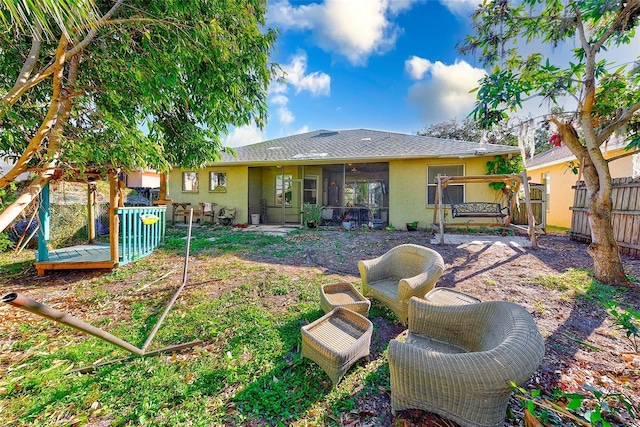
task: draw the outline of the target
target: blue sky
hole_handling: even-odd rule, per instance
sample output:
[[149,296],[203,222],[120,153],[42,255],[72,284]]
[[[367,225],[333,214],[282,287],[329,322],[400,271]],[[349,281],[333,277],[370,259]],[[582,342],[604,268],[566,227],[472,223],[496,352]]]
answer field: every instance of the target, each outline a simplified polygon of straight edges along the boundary
[[[224,145],[235,147],[319,129],[337,130],[362,128],[412,134],[429,125],[455,118],[462,121],[473,108],[476,95],[470,92],[485,73],[474,57],[463,57],[456,51],[456,45],[472,32],[471,15],[479,0],[326,0],[322,1],[268,0],[267,25],[281,31],[271,60],[280,64],[286,73],[285,84],[274,82],[269,87],[269,120],[265,129],[260,130],[253,126],[231,129]],[[570,45],[553,48],[533,42],[519,47],[521,54],[540,51],[558,65],[566,65],[571,58]],[[611,52],[608,59],[622,63],[636,59],[640,50],[640,32],[631,44]],[[519,116],[526,117],[548,111],[548,107],[532,101]]]
[[272,61],[280,64],[286,72],[285,84],[273,83],[269,90],[269,121],[263,132],[252,126],[232,130],[225,143],[234,147],[312,130],[365,128],[413,134],[427,125],[455,117],[463,119],[473,107],[474,95],[468,93],[484,73],[470,62],[474,59],[461,57],[454,47],[470,32],[470,15],[478,1],[362,0],[328,0],[321,2],[286,0],[271,0],[268,9],[268,25],[281,29]]

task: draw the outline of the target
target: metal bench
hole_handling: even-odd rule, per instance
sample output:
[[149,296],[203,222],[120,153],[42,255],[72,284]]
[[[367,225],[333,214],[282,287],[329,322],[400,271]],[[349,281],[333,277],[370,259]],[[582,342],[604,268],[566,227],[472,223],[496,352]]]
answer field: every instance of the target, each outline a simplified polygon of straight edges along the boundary
[[452,218],[469,218],[473,217],[478,218],[503,218],[509,216],[509,206],[501,207],[500,203],[480,202],[464,202],[466,203],[454,204],[451,205],[452,213]]

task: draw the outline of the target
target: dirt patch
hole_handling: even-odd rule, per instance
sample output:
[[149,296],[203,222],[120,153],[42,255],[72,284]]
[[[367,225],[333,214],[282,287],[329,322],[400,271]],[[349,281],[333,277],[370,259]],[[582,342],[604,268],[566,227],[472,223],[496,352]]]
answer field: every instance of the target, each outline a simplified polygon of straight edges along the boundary
[[[540,276],[558,275],[570,268],[591,269],[592,263],[585,245],[571,241],[564,235],[546,235],[539,238],[540,249],[498,244],[436,244],[428,232],[405,232],[320,230],[286,236],[286,252],[276,247],[236,254],[215,256],[195,255],[190,260],[190,283],[201,283],[214,295],[218,295],[242,283],[242,277],[211,281],[211,269],[224,263],[269,264],[279,274],[286,274],[292,278],[303,277],[311,271],[318,271],[338,281],[360,281],[356,261],[379,256],[398,244],[413,243],[433,248],[443,256],[447,267],[437,286],[455,289],[478,297],[483,300],[508,300],[524,306],[533,316],[545,340],[546,353],[542,364],[532,379],[532,385],[548,394],[554,389],[579,392],[585,383],[608,393],[624,393],[640,406],[640,356],[632,354],[623,332],[616,328],[600,302],[582,298],[566,298],[566,291],[547,288],[531,279]],[[114,304],[109,312],[91,313],[90,292],[79,298],[69,298],[71,288],[76,282],[100,276],[101,272],[55,272],[39,278],[31,268],[21,279],[0,282],[0,292],[19,292],[47,302],[58,309],[94,323],[103,317],[125,320],[128,313]],[[375,425],[453,425],[435,417],[420,411],[403,411],[398,419],[391,416],[389,390],[381,390],[377,396],[367,395],[360,400],[358,410],[344,420],[346,426],[356,418],[377,420]],[[147,298],[145,284],[152,280],[142,271],[123,280],[101,285],[100,291],[110,293],[116,301],[120,298]],[[384,318],[378,317],[371,320],[376,324],[372,345],[372,360],[381,358],[388,342],[404,330],[403,326]],[[164,272],[182,271],[182,257],[159,253],[153,255]],[[625,305],[640,311],[640,290],[621,290],[619,300]],[[180,285],[179,273],[152,290],[157,294],[163,288],[169,296]],[[640,279],[640,260],[624,257],[623,262],[629,275]],[[505,425],[515,425],[522,416],[514,399],[515,421],[507,421]],[[633,425],[634,419],[612,419],[614,425]],[[273,303],[287,307],[286,294]],[[24,316],[13,311],[3,310],[8,316]],[[83,294],[74,288],[75,295]]]

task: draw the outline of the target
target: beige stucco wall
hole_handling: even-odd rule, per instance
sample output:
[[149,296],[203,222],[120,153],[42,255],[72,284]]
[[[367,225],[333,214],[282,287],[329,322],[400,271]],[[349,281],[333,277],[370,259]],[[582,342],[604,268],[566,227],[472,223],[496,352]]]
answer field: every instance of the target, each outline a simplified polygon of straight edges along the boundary
[[[406,223],[418,220],[420,228],[430,228],[434,220],[434,205],[427,205],[427,171],[429,165],[464,165],[465,175],[486,175],[486,162],[491,159],[487,157],[471,157],[459,159],[436,159],[398,160],[389,162],[389,204],[390,208],[389,223],[399,229],[406,229]],[[466,183],[465,188],[465,201],[475,201],[498,202],[504,206],[506,202],[502,194],[492,189],[488,183],[478,183],[472,184]],[[452,219],[448,200],[444,199],[442,204],[445,209],[445,223],[488,223],[487,219],[461,218]]]
[[545,184],[547,193],[546,214],[546,225],[569,228],[571,225],[571,219],[572,213],[570,208],[573,204],[574,192],[572,188],[576,183],[578,176],[573,173],[566,163],[563,163],[527,171],[530,177],[532,182]]
[[[245,166],[238,166],[228,167],[211,167],[195,170],[181,170],[175,169],[170,173],[168,183],[168,198],[174,202],[190,202],[193,208],[197,210],[199,202],[208,202],[217,203],[216,212],[226,206],[232,206],[236,207],[236,223],[245,223],[249,221],[248,210],[248,168]],[[214,192],[209,190],[209,171],[222,172],[226,172],[227,176],[227,192]],[[199,189],[196,191],[182,191],[182,172],[194,171],[199,173]],[[166,214],[170,217],[172,214],[171,207]]]

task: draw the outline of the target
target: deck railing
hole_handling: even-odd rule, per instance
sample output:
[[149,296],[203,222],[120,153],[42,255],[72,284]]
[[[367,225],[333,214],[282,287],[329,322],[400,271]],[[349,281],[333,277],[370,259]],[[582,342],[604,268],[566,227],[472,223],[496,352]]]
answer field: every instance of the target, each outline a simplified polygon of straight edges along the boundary
[[[150,254],[160,245],[164,243],[166,224],[166,206],[154,206],[150,207],[129,207],[119,208],[116,210],[120,220],[119,247],[119,265],[123,265],[141,258]],[[158,218],[154,222],[154,217]]]

